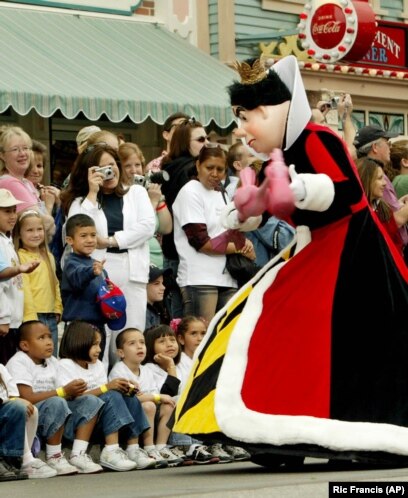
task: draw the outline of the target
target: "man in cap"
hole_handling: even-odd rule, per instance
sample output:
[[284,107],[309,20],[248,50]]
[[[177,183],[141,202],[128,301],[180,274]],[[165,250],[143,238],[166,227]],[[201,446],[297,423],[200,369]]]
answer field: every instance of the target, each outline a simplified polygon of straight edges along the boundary
[[[358,158],[366,156],[376,161],[384,170],[384,178],[386,182],[383,198],[395,213],[401,209],[401,203],[408,202],[408,196],[398,199],[393,185],[386,173],[387,166],[390,162],[390,139],[396,137],[400,134],[383,130],[380,126],[374,125],[364,127],[357,131],[354,142]],[[398,229],[403,243],[404,249],[408,244],[408,232],[405,224]]]

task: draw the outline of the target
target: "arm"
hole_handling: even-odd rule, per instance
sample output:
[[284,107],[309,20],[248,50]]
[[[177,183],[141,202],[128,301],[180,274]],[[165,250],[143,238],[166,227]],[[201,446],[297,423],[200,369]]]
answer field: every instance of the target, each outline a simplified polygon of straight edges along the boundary
[[40,261],[30,261],[32,262],[23,263],[12,267],[8,267],[1,271],[0,272],[0,280],[7,280],[12,278],[22,273],[30,273],[40,265]]
[[163,234],[167,234],[172,232],[173,226],[172,217],[170,212],[166,204],[164,196],[162,194],[160,185],[151,183],[148,188],[148,195],[153,208],[155,211],[159,222],[158,233]]
[[73,260],[70,258],[66,263],[64,267],[64,273],[68,282],[73,290],[81,290],[87,287],[92,280],[95,276],[94,270],[93,266],[88,266],[79,264],[77,260]]

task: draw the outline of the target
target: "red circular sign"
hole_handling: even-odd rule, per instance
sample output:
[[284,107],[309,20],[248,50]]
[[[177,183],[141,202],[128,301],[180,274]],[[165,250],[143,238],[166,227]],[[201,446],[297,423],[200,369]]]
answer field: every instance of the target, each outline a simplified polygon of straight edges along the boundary
[[315,44],[322,49],[331,49],[337,46],[342,40],[345,34],[346,28],[346,21],[344,13],[340,6],[332,3],[328,3],[321,6],[316,10],[311,20],[311,35]]

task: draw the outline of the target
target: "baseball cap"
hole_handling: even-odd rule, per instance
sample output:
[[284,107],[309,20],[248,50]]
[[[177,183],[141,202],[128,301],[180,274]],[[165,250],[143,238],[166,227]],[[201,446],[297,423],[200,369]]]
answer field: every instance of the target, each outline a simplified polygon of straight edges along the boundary
[[101,128],[97,126],[93,125],[82,128],[79,132],[76,137],[76,142],[78,147],[83,143],[93,134],[97,132],[101,131]]
[[17,200],[14,196],[9,190],[5,189],[0,189],[0,207],[4,208],[9,207],[15,206],[24,202],[22,201]]
[[354,142],[353,143],[357,149],[358,149],[369,143],[373,142],[381,138],[388,138],[386,139],[397,137],[401,133],[394,133],[387,131],[383,130],[380,126],[376,125],[366,126],[358,130],[355,136]]
[[158,267],[154,265],[150,265],[149,278],[149,283],[150,283],[154,281],[159,277],[163,275],[163,276],[167,276],[172,274],[172,270],[169,268],[163,269]]
[[99,287],[97,295],[97,301],[99,302],[101,311],[105,318],[107,318],[107,324],[110,329],[115,330],[119,330],[125,327],[127,318],[126,315],[126,299],[123,293],[119,287],[112,283],[109,279],[105,279],[104,283]]

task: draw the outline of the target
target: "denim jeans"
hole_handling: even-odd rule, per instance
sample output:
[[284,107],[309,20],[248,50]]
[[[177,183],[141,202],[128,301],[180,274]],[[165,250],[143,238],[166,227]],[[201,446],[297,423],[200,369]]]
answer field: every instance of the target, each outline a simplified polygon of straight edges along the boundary
[[37,313],[38,319],[40,321],[48,327],[51,333],[54,347],[53,356],[58,357],[58,326],[55,313]]
[[221,287],[205,285],[197,285],[193,286],[181,287],[181,293],[183,301],[183,310],[184,316],[191,315],[201,317],[210,322],[216,312],[222,308],[236,292],[238,289],[227,287]]
[[124,396],[119,391],[111,390],[100,396],[104,403],[96,428],[97,434],[101,433],[105,436],[120,431],[120,436],[127,441],[132,438],[136,438],[142,433],[150,427],[139,400],[135,397]]
[[178,260],[173,260],[164,258],[163,267],[165,269],[170,268],[173,274],[172,283],[172,288],[168,290],[165,294],[165,303],[171,318],[183,318],[183,304],[180,289],[176,283],[176,279],[178,270],[179,262]]
[[45,438],[46,440],[53,436],[66,422],[67,418],[71,415],[71,411],[66,400],[58,396],[54,396],[39,402],[35,406],[37,407],[39,414],[39,420],[37,433],[41,437]]
[[94,418],[104,405],[103,401],[100,397],[92,395],[83,395],[71,400],[67,400],[68,406],[72,413],[72,414],[68,419],[65,425],[64,433],[64,437],[70,441],[74,441],[77,428],[87,423]]
[[202,444],[201,442],[197,440],[186,434],[171,432],[171,433],[168,440],[168,444],[171,446],[190,446],[193,444]]
[[0,456],[9,457],[21,457],[24,452],[24,446],[27,408],[24,403],[18,400],[3,402],[0,406]]

